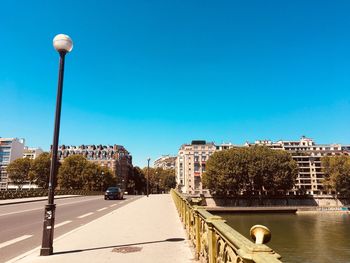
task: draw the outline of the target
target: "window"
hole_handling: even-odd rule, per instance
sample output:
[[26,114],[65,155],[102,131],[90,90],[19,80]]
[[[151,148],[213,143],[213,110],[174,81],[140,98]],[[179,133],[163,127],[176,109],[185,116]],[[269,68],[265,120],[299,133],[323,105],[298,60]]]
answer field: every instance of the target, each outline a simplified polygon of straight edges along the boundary
[[194,170],[195,172],[199,172],[200,166],[195,164],[194,166]]

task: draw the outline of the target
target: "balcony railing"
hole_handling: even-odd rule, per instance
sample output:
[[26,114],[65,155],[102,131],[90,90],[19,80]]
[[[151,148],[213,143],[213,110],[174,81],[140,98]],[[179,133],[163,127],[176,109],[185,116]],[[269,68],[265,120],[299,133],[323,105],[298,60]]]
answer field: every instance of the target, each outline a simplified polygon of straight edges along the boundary
[[[255,244],[229,226],[225,222],[221,217],[213,215],[200,206],[193,205],[180,194],[176,191],[172,189],[171,193],[180,216],[188,235],[194,246],[197,259],[201,262],[210,263],[224,263],[229,262],[252,263],[281,263],[280,256],[267,246],[262,243],[269,240],[270,234],[263,234],[259,237],[254,232],[252,227],[251,234],[257,240]],[[264,229],[263,226],[257,225],[256,228]]]

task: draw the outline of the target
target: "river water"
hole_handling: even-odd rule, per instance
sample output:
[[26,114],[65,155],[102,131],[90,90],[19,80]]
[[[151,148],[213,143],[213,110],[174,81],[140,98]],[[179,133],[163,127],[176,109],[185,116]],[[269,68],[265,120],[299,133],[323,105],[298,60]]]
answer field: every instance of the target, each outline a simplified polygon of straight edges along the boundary
[[266,226],[271,230],[272,238],[268,244],[266,244],[282,256],[282,261],[288,263],[324,263],[328,262],[337,263],[350,263],[350,213],[324,212],[311,212],[309,213],[291,214],[287,213],[275,214],[239,214],[235,213],[227,214],[217,214],[225,219],[230,226],[251,240],[249,233],[250,227],[256,224],[261,224]]

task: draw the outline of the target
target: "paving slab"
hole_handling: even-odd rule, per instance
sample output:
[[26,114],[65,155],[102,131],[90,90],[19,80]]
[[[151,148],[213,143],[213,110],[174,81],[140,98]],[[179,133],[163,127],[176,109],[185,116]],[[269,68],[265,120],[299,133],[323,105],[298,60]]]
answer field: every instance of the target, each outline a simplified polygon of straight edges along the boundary
[[160,195],[154,195],[146,196],[115,210],[108,214],[79,228],[68,233],[54,241],[54,254],[50,256],[39,256],[39,249],[34,250],[29,253],[8,262],[25,263],[43,263],[82,262],[87,263],[91,262],[98,263],[116,262],[135,263],[141,262],[146,263],[150,262],[155,263],[173,262],[178,263],[196,262],[189,240],[187,240],[185,231],[177,213],[173,200],[169,194],[164,194]]

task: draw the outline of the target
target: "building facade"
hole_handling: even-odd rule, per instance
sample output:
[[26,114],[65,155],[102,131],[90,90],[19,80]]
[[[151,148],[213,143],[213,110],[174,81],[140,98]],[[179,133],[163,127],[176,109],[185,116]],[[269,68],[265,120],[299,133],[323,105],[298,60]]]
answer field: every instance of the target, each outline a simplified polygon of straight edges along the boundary
[[324,174],[322,170],[321,159],[323,156],[346,155],[350,155],[350,146],[338,144],[317,144],[311,139],[304,136],[299,140],[293,141],[281,140],[274,142],[267,140],[259,140],[252,143],[248,142],[240,146],[229,143],[224,143],[217,145],[203,141],[194,141],[190,144],[185,144],[180,147],[176,161],[175,171],[178,189],[184,193],[191,194],[195,194],[208,193],[208,191],[202,187],[201,178],[205,168],[206,162],[210,156],[216,151],[220,151],[240,147],[250,147],[256,145],[266,146],[272,149],[283,150],[289,152],[298,165],[298,175],[293,193],[302,193],[314,195],[327,194],[323,186],[323,182]]
[[207,142],[203,140],[197,140],[190,143],[192,144],[184,144],[180,147],[176,161],[175,168],[176,180],[178,188],[181,192],[191,194],[203,194],[208,193],[209,190],[203,189],[202,182],[202,175],[205,171],[206,167],[206,163],[210,156],[216,151],[238,147],[230,143],[225,143],[220,145],[216,145],[212,142]]
[[349,155],[349,147],[338,144],[317,144],[311,139],[304,136],[298,141],[286,141],[282,140],[275,142],[267,140],[260,140],[253,143],[246,143],[244,146],[263,145],[273,149],[277,149],[284,150],[290,153],[298,165],[298,175],[294,191],[295,192],[299,191],[303,193],[315,195],[326,193],[323,187],[323,182],[324,175],[322,170],[321,159],[323,156],[342,155]]
[[77,154],[82,155],[92,162],[96,163],[101,166],[109,168],[115,175],[119,182],[126,182],[128,177],[132,171],[133,167],[132,162],[132,157],[128,151],[124,147],[120,145],[107,146],[99,145],[91,145],[69,146],[62,145],[58,147],[58,160],[63,161],[66,157]]
[[161,157],[160,157],[154,161],[154,168],[161,168],[165,170],[174,169],[175,169],[176,158],[178,158],[175,156],[165,155]]
[[42,152],[43,154],[43,150],[40,148],[28,147],[26,146],[24,147],[23,158],[36,159]]
[[0,190],[7,190],[9,186],[9,181],[8,176],[6,170],[8,164],[17,159],[23,157],[24,149],[24,139],[12,138],[0,138]]

